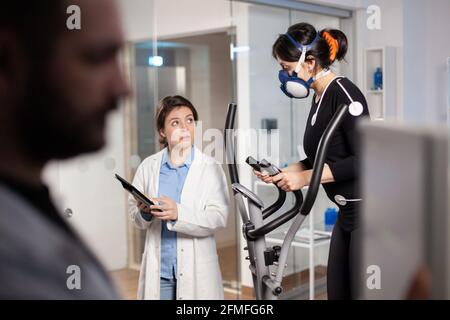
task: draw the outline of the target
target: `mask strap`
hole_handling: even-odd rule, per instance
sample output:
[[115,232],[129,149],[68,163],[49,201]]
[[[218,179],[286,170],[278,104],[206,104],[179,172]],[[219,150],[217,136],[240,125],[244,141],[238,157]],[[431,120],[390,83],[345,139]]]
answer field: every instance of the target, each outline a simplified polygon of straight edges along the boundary
[[306,50],[302,50],[302,53],[300,58],[296,66],[295,71],[298,74],[300,70],[301,66],[305,61],[306,57]]
[[317,74],[313,78],[312,77],[313,81],[315,81],[328,75],[331,71],[328,67],[327,69],[324,69]]
[[301,64],[305,63],[306,58],[306,54],[320,37],[319,32],[316,32],[316,36],[311,43],[307,45],[303,45],[294,39],[291,35],[287,33],[285,34],[289,40],[297,49],[301,51],[301,55],[299,60],[295,69],[295,71],[298,75],[299,70],[300,72]]

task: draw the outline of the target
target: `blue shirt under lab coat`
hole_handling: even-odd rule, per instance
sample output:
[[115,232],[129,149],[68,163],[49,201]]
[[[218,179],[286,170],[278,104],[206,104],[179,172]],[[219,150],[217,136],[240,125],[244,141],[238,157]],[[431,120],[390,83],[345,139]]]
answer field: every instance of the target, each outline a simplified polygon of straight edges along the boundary
[[[182,190],[194,155],[194,148],[192,148],[191,152],[184,164],[178,167],[173,166],[168,155],[168,150],[167,147],[164,151],[161,163],[159,181],[158,197],[164,195],[170,198],[175,202],[180,203]],[[166,221],[162,221],[161,236],[161,247],[160,264],[161,266],[160,277],[166,279],[176,279],[177,261],[177,233],[168,230]],[[153,217],[149,214],[142,213],[145,220],[149,220]]]

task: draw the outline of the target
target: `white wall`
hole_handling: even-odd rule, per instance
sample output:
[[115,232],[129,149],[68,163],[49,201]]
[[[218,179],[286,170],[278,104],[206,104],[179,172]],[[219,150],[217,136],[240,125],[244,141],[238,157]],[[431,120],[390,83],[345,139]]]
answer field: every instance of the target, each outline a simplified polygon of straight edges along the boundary
[[404,103],[405,120],[417,123],[443,124],[447,122],[448,91],[447,66],[447,59],[450,55],[450,43],[448,33],[450,29],[449,15],[450,11],[450,1],[446,0],[423,1],[417,0],[404,0],[403,14],[404,18],[404,40],[405,48],[403,57],[404,67]]
[[[180,36],[194,34],[199,32],[204,33],[205,30],[213,30],[222,29],[230,27],[230,2],[225,0],[133,0],[117,0],[123,11],[123,15],[127,38],[132,41],[147,39],[157,34],[158,38],[170,37],[175,35]],[[152,14],[157,11],[157,16]]]
[[[413,0],[360,0],[355,16],[357,75],[358,83],[361,87],[363,83],[362,69],[363,71],[362,59],[363,49],[369,47],[393,46],[397,48],[397,102],[398,108],[397,119],[415,123],[435,123],[444,124],[447,120],[447,82],[446,69],[447,59],[450,55],[450,41],[448,41],[448,31],[450,27],[448,16],[450,9],[450,1],[444,0],[429,1]],[[381,30],[368,30],[366,26],[367,15],[366,11],[367,5],[377,4],[381,10]]]
[[358,6],[360,0],[301,0],[304,2],[309,2],[314,4],[318,4],[328,6],[338,7],[339,8],[352,9]]
[[57,205],[62,212],[68,207],[73,211],[73,215],[68,221],[80,234],[87,244],[96,254],[108,270],[113,270],[125,268],[127,264],[127,218],[124,192],[120,185],[115,181],[114,172],[124,176],[124,155],[123,118],[122,113],[119,111],[109,117],[107,131],[108,143],[105,149],[98,153],[91,155],[79,157],[68,161],[53,163],[46,168],[44,176],[51,190],[52,195]]
[[134,41],[151,38],[154,34],[155,27],[154,10],[154,0],[116,0],[120,8],[125,32],[126,39],[129,41]]
[[[364,74],[363,76],[364,67],[363,63],[364,49],[369,48],[376,48],[390,46],[396,48],[396,56],[397,66],[395,71],[397,87],[396,94],[396,105],[387,106],[387,118],[403,119],[403,45],[404,41],[403,36],[403,0],[360,0],[358,7],[354,12],[354,22],[355,36],[354,40],[355,50],[355,79],[361,90],[364,88]],[[368,30],[367,25],[368,15],[366,11],[369,5],[376,5],[380,7],[381,13],[381,30]]]

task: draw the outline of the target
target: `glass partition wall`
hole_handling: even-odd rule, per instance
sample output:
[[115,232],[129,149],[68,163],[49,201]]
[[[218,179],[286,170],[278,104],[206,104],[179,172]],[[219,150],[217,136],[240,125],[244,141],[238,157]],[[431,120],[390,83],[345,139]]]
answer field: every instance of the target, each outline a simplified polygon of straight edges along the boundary
[[[343,20],[335,16],[237,1],[215,0],[197,0],[192,3],[210,9],[214,26],[202,22],[201,14],[186,9],[176,24],[170,25],[162,17],[168,12],[163,8],[180,2],[154,0],[154,11],[149,14],[149,19],[155,19],[149,38],[130,43],[126,55],[135,94],[126,109],[126,178],[132,178],[139,163],[148,156],[160,150],[154,119],[157,104],[160,99],[168,95],[180,94],[191,100],[198,111],[201,121],[202,133],[211,128],[223,131],[228,102],[238,103],[237,124],[239,128],[272,129],[277,143],[268,155],[258,148],[255,140],[251,147],[238,145],[238,163],[249,155],[259,158],[266,156],[276,164],[282,167],[304,157],[302,142],[311,99],[293,100],[286,97],[279,89],[278,72],[280,68],[271,55],[271,47],[278,35],[284,33],[290,25],[299,22],[309,22],[317,28],[340,28]],[[317,246],[299,242],[291,251],[284,284],[286,290],[283,299],[326,298],[326,285],[325,277],[328,251],[328,243],[324,241]],[[227,299],[252,298],[252,284],[241,231],[241,222],[233,203],[227,227],[216,234],[218,252]],[[276,194],[272,187],[257,182],[246,165],[239,165],[241,182],[261,196],[267,205],[275,200]],[[136,269],[140,266],[145,237],[145,233],[129,225],[129,266]],[[314,210],[311,229],[324,230],[324,213],[327,207],[333,207],[321,189]],[[271,236],[273,241],[288,228],[289,224],[275,231]],[[337,65],[335,71],[343,75],[349,75],[348,68]],[[293,199],[289,197],[284,209],[292,204]],[[204,140],[201,149],[208,145]],[[310,228],[311,220],[304,226]]]
[[[189,99],[194,105],[198,112],[200,120],[197,133],[201,135],[197,147],[204,151],[210,142],[205,132],[209,129],[223,131],[224,122],[228,104],[234,100],[233,85],[233,65],[230,56],[230,45],[233,33],[231,27],[212,30],[205,30],[189,35],[174,34],[162,36],[129,44],[129,54],[132,60],[131,71],[135,92],[135,100],[128,110],[129,118],[130,154],[134,155],[135,163],[130,163],[129,172],[129,178],[133,176],[138,164],[145,158],[161,149],[155,127],[155,114],[158,102],[163,98],[170,95],[182,95]],[[227,299],[239,299],[239,287],[238,228],[233,204],[226,228],[216,233],[216,242],[225,291]],[[140,265],[145,241],[145,231],[140,230],[130,227],[130,244],[132,248],[130,258],[130,266],[137,269]]]
[[[311,23],[318,30],[325,28],[341,28],[343,20],[339,17],[321,13],[315,13],[264,5],[257,5],[255,0],[249,4],[233,1],[232,19],[236,26],[236,47],[249,50],[236,55],[237,74],[238,122],[241,127],[259,129],[277,129],[269,134],[267,141],[259,139],[245,141],[246,146],[240,149],[238,162],[243,160],[248,155],[258,158],[266,157],[279,166],[282,167],[306,157],[303,150],[303,135],[311,104],[312,94],[306,99],[288,99],[279,88],[278,72],[281,68],[272,56],[272,46],[279,34],[285,33],[290,25],[301,22]],[[322,188],[311,214],[296,238],[290,252],[283,285],[285,290],[282,299],[326,299],[326,270],[331,230],[325,226],[324,215],[327,208],[336,206],[328,200]],[[258,181],[252,176],[249,168],[244,163],[239,169],[241,180],[262,198],[266,204],[274,203],[277,196],[276,189]],[[268,235],[267,246],[280,245],[290,222]],[[243,293],[247,287],[252,285],[250,273],[243,264],[241,280]],[[352,68],[338,64],[332,69],[338,74],[349,76]],[[280,211],[273,215],[276,217],[293,205],[293,197],[288,196],[288,200]],[[316,240],[311,243],[310,238],[312,231]]]

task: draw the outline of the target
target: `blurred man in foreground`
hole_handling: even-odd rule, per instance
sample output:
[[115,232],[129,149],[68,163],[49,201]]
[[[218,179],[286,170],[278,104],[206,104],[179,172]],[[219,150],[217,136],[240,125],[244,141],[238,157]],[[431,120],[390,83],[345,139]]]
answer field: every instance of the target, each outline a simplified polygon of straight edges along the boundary
[[[63,219],[51,201],[48,190],[41,180],[42,169],[50,160],[70,158],[84,153],[97,151],[105,145],[105,125],[107,115],[118,107],[119,100],[130,93],[121,71],[117,56],[124,42],[117,9],[112,0],[73,0],[69,2],[62,0],[8,0],[0,2],[0,284],[0,299],[116,299],[118,295],[109,277],[102,266],[77,235]],[[81,30],[68,28],[68,6],[77,5],[81,14]]]

